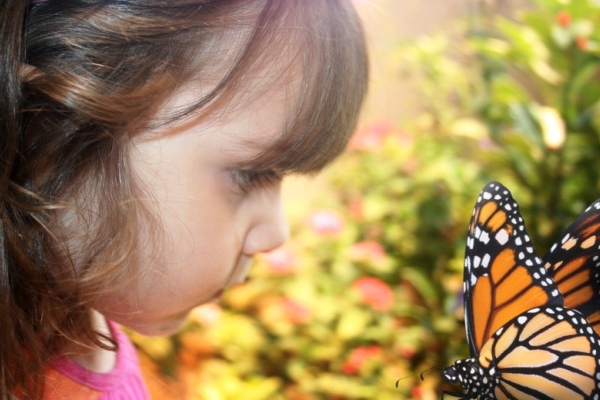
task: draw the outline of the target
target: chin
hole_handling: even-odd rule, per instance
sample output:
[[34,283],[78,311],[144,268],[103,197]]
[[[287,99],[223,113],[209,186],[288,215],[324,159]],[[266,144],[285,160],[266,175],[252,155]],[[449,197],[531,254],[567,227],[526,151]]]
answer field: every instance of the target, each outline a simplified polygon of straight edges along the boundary
[[121,324],[127,327],[142,335],[151,337],[156,336],[169,336],[178,332],[184,325],[187,319],[187,314],[181,318],[174,318],[167,321],[153,322],[149,322],[145,323],[139,322],[133,324],[123,323]]

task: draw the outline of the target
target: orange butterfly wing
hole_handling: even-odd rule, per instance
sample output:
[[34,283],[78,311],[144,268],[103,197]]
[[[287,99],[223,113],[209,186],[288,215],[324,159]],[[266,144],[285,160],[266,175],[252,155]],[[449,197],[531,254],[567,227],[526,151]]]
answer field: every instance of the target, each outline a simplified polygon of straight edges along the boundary
[[485,368],[494,368],[496,376],[496,385],[494,389],[494,398],[499,400],[508,399],[558,399],[583,400],[595,398],[600,393],[597,376],[600,372],[599,360],[594,355],[600,353],[600,343],[586,319],[579,312],[559,307],[551,307],[540,309],[532,309],[511,321],[494,335],[485,345],[479,358],[480,364]]
[[544,265],[555,282],[564,298],[565,307],[576,309],[584,315],[600,335],[600,200],[597,200],[584,211],[569,227],[543,258]]
[[467,337],[472,356],[478,356],[482,348],[496,331],[517,316],[533,308],[547,306],[563,306],[562,297],[534,251],[517,204],[508,190],[498,182],[490,182],[482,191],[477,201],[469,227],[465,257],[464,294]]

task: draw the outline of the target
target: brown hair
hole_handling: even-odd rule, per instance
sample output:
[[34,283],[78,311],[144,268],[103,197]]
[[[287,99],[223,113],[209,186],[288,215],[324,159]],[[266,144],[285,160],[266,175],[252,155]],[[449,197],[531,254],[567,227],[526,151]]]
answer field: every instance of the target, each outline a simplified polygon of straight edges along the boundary
[[[67,343],[87,337],[97,345],[104,346],[88,322],[93,295],[109,287],[120,276],[125,260],[135,256],[135,235],[141,224],[151,219],[140,202],[134,202],[137,191],[128,167],[127,142],[152,120],[159,106],[178,88],[193,78],[215,76],[213,61],[225,49],[221,37],[226,32],[238,41],[240,51],[212,88],[195,103],[162,121],[166,124],[182,119],[243,87],[246,76],[272,60],[288,41],[296,43],[294,58],[300,62],[303,74],[300,97],[282,135],[259,155],[252,165],[283,172],[312,173],[320,170],[341,152],[354,128],[366,89],[367,63],[362,30],[349,0],[106,0],[50,0],[30,6],[23,0],[3,0],[0,6],[1,84],[0,95],[0,225],[0,399],[9,398],[18,387],[28,399],[42,396],[41,374],[45,365],[62,351]],[[70,229],[64,219],[74,218],[87,229],[83,232]],[[72,248],[83,250],[73,255]]]

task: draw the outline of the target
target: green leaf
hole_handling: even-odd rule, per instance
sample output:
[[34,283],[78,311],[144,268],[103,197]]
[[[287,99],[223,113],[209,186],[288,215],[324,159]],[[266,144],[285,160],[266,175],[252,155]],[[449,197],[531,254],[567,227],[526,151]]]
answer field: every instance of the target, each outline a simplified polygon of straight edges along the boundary
[[431,304],[439,299],[438,287],[434,284],[432,280],[425,275],[420,269],[409,267],[402,270],[402,278],[409,282],[417,291],[423,299],[427,302]]
[[530,106],[523,104],[512,104],[509,108],[511,117],[513,121],[514,125],[518,132],[523,134],[532,144],[539,148],[544,148],[543,139],[541,129],[534,116]]

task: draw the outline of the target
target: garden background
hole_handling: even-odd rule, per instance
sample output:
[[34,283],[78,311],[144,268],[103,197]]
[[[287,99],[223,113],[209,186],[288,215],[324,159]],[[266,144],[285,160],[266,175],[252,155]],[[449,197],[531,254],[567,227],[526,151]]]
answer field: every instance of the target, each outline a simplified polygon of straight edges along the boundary
[[444,385],[434,367],[442,367],[468,355],[463,324],[461,290],[466,229],[478,191],[490,180],[499,180],[510,189],[519,204],[538,253],[543,254],[558,235],[600,192],[598,157],[600,151],[598,95],[600,91],[600,0],[481,1],[475,0],[354,0],[366,24],[372,58],[372,86],[361,123],[345,154],[318,179],[292,179],[285,187],[292,237],[287,245],[258,259],[246,284],[228,291],[220,303],[197,308],[183,331],[171,338],[143,338],[133,334],[154,399],[248,400],[439,399],[443,390],[459,390]]

